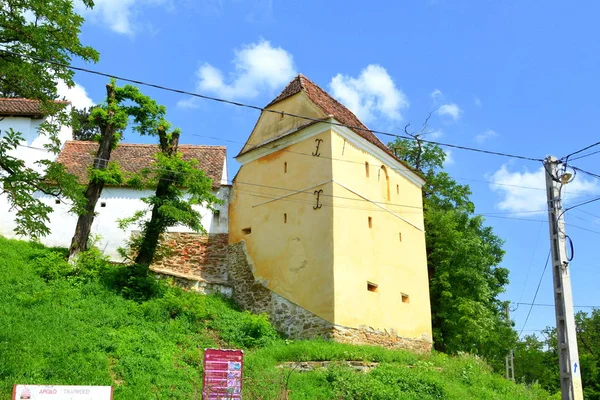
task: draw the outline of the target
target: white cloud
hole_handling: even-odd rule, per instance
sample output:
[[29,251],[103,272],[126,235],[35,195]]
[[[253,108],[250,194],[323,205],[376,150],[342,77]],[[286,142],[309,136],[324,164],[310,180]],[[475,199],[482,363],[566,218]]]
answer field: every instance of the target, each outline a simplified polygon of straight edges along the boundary
[[[292,55],[280,47],[273,47],[269,41],[261,40],[260,42],[247,45],[235,51],[235,56],[233,62],[235,69],[228,84],[224,77],[222,71],[208,63],[203,64],[197,71],[197,90],[201,92],[210,92],[227,99],[254,98],[265,92],[273,92],[289,82],[296,73]],[[188,108],[196,106],[194,101],[179,101],[178,106]]]
[[71,102],[72,106],[78,109],[88,108],[94,105],[93,100],[88,96],[86,91],[84,87],[79,84],[75,83],[73,87],[69,88],[64,81],[60,80],[57,84],[57,90],[58,94],[61,99],[65,99]]
[[85,7],[81,1],[76,1],[76,11],[85,16],[90,16],[94,19],[97,19],[99,23],[108,25],[110,29],[119,34],[133,35],[136,30],[136,14],[142,5],[166,6],[170,8],[171,4],[169,0],[94,0],[94,6],[91,10]]
[[445,104],[441,106],[437,109],[437,113],[440,115],[445,116],[450,116],[455,122],[459,119],[463,112],[460,108],[456,103],[448,103],[450,104]]
[[433,100],[435,104],[436,102],[444,97],[443,93],[438,89],[434,89],[430,96]]
[[497,132],[491,129],[487,129],[487,130],[475,136],[475,141],[480,144],[484,143],[487,140],[498,136]]
[[443,163],[443,166],[446,167],[454,164],[455,162],[454,157],[453,159],[453,154],[451,150],[444,150],[445,154],[445,159]]
[[426,137],[429,140],[436,140],[440,138],[444,135],[444,132],[442,130],[438,129],[428,133]]
[[474,104],[477,108],[481,108],[482,107],[482,103],[479,97],[475,96],[474,99]]
[[177,107],[185,109],[194,109],[199,107],[197,102],[198,98],[193,97],[189,97],[189,98],[181,100],[180,100],[176,103]]
[[329,85],[332,93],[336,98],[352,111],[364,122],[372,121],[378,116],[383,116],[389,119],[396,120],[403,119],[400,110],[408,107],[409,103],[405,94],[397,87],[385,68],[379,65],[371,64],[362,70],[358,78],[337,74],[331,81]]
[[[505,164],[489,178],[494,184],[490,186],[491,190],[499,194],[501,198],[497,205],[497,209],[516,213],[539,210],[539,214],[543,214],[547,208],[546,204],[547,202],[545,188],[545,172],[543,166],[534,171],[530,171],[524,168],[522,172],[511,172]],[[578,175],[573,181],[563,187],[564,201],[566,203],[571,202],[582,196],[600,194],[600,188],[595,181],[586,180]]]

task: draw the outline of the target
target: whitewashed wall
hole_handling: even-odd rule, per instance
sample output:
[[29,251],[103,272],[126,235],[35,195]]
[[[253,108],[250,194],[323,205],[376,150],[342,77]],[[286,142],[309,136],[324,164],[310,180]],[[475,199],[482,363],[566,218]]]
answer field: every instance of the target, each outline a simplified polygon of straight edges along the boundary
[[[136,190],[125,188],[115,188],[107,187],[103,191],[96,209],[97,214],[92,227],[92,235],[99,235],[100,240],[96,245],[114,261],[121,261],[117,249],[125,245],[126,240],[131,236],[132,231],[139,229],[133,226],[126,231],[119,229],[117,220],[132,216],[137,210],[144,210],[148,207],[140,199],[152,195],[151,190]],[[38,128],[44,119],[32,119],[28,117],[6,117],[0,121],[0,135],[4,134],[9,128],[21,133],[25,140],[11,155],[25,161],[27,166],[41,172],[40,168],[35,162],[42,159],[55,159],[56,155],[45,150],[40,150],[48,141],[47,137],[38,134]],[[51,234],[41,239],[42,244],[50,246],[69,247],[76,226],[77,216],[69,212],[69,205],[62,203],[56,204],[56,198],[39,193],[39,199],[53,208],[49,224]],[[224,162],[223,171],[222,186],[216,193],[217,197],[224,201],[224,205],[218,207],[218,217],[205,207],[195,206],[202,216],[202,225],[211,234],[228,233],[228,202],[230,186],[226,186],[227,182],[227,166]],[[9,209],[9,203],[6,195],[0,195],[0,235],[11,238],[17,238],[14,232],[15,225],[15,213]],[[67,127],[60,130],[59,137],[62,146],[66,140],[72,139],[72,129]],[[169,230],[175,232],[191,232],[186,227],[174,227]]]
[[[38,129],[45,119],[33,119],[29,117],[4,117],[0,119],[0,135],[5,135],[11,127],[16,132],[20,132],[24,139],[19,147],[8,155],[24,160],[27,166],[37,171],[42,172],[40,166],[36,164],[36,161],[42,160],[52,160],[56,158],[56,155],[44,149],[44,145],[51,143],[47,136],[38,134]],[[72,131],[70,127],[62,127],[58,135],[62,146],[66,140],[72,140]]]
[[[126,241],[137,227],[133,226],[126,231],[119,229],[117,220],[123,218],[130,217],[137,211],[146,209],[147,205],[142,202],[141,198],[152,195],[152,190],[136,190],[125,188],[115,188],[109,187],[104,189],[96,208],[97,215],[92,226],[92,234],[101,236],[97,246],[114,261],[121,261],[117,249],[124,246]],[[76,226],[77,216],[69,212],[69,206],[62,203],[56,205],[56,199],[42,194],[39,199],[54,209],[50,216],[51,233],[40,241],[47,246],[69,247]],[[218,198],[224,200],[224,204],[217,207],[219,214],[217,218],[207,207],[194,206],[202,215],[202,226],[211,234],[228,233],[228,208],[229,186],[222,186],[216,193]],[[13,230],[15,226],[14,214],[8,211],[7,198],[3,194],[0,198],[0,235],[12,238],[17,238]],[[188,229],[181,226],[170,228],[171,232],[192,232]]]

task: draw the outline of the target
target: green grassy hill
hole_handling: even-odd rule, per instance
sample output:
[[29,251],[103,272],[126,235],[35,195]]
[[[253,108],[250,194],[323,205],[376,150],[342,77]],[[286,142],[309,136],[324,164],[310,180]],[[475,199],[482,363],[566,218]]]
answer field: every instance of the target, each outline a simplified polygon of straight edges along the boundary
[[[471,356],[449,357],[443,354],[417,355],[403,351],[393,351],[375,347],[345,345],[320,341],[289,341],[279,338],[265,317],[239,311],[227,301],[218,297],[197,295],[132,276],[122,267],[110,266],[91,257],[83,261],[85,265],[73,271],[63,262],[61,250],[51,250],[36,244],[0,238],[0,399],[10,399],[13,384],[114,385],[116,400],[181,399],[201,399],[202,352],[205,347],[244,348],[246,356],[244,399],[283,399],[286,391],[292,399],[550,399],[549,394],[538,388],[516,385],[494,374],[484,362]],[[331,361],[324,366],[305,373],[284,363],[294,361]],[[378,363],[368,372],[360,372],[348,365],[347,360]],[[140,288],[155,294],[150,299],[136,296]]]

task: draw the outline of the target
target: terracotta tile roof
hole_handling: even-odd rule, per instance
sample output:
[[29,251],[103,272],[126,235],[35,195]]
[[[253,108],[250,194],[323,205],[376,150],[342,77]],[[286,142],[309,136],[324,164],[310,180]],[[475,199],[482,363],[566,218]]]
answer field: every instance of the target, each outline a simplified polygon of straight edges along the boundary
[[[41,118],[43,115],[42,109],[40,101],[20,98],[0,98],[0,116],[28,116],[36,118]],[[70,102],[62,101],[57,101],[57,103],[70,104]]]
[[[68,172],[77,176],[80,182],[86,184],[88,180],[87,169],[92,163],[98,148],[98,143],[86,141],[67,141],[58,157],[57,161],[66,166]],[[179,151],[183,154],[183,158],[188,160],[196,158],[199,162],[199,166],[213,180],[213,188],[220,188],[226,154],[226,148],[222,146],[179,145]],[[110,161],[118,161],[123,172],[130,173],[135,173],[146,167],[150,166],[154,156],[159,150],[158,145],[144,144],[122,144],[112,151]]]
[[393,152],[372,133],[356,116],[356,115],[313,82],[303,75],[299,73],[287,86],[267,107],[294,95],[302,91],[306,93],[310,100],[327,114],[332,116],[342,124],[351,127],[350,129],[394,158],[397,159]]

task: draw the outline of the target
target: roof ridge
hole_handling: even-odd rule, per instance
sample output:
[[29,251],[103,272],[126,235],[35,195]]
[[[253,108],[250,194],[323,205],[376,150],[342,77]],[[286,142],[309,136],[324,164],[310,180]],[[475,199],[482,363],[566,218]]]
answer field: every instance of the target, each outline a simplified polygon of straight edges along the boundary
[[[181,144],[177,147],[182,147],[205,148],[209,148],[226,149],[226,146],[216,145],[205,145],[185,144]],[[133,143],[119,143],[117,148],[125,146],[130,147],[156,147],[160,145],[158,144]],[[64,145],[70,144],[93,145],[97,145],[98,143],[94,141],[72,140],[67,140]]]
[[[18,98],[0,97],[0,101],[11,101],[28,102],[39,103],[43,101],[38,99]],[[59,103],[70,103],[72,102],[68,100],[64,100],[56,99],[51,101]]]

